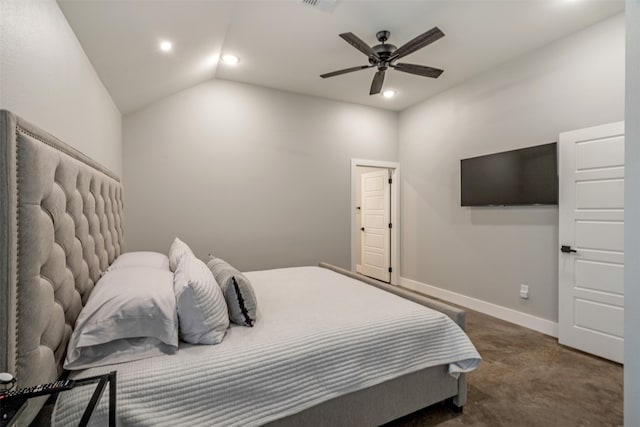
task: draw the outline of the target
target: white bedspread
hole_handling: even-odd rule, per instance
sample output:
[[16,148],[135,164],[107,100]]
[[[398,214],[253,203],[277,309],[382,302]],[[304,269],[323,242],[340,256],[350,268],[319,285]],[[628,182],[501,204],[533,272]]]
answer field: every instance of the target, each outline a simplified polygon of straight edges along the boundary
[[[254,286],[259,308],[258,319],[254,328],[233,326],[221,344],[212,346],[195,346],[182,344],[177,354],[81,371],[77,377],[85,377],[117,370],[118,425],[174,426],[178,425],[241,426],[257,425],[298,412],[326,400],[431,366],[448,364],[451,375],[474,370],[480,362],[480,356],[463,331],[447,316],[350,278],[320,267],[301,267],[246,273]],[[58,426],[76,425],[89,398],[93,387],[86,386],[60,394],[52,420]],[[91,421],[97,425],[106,425],[108,393],[105,393]]]

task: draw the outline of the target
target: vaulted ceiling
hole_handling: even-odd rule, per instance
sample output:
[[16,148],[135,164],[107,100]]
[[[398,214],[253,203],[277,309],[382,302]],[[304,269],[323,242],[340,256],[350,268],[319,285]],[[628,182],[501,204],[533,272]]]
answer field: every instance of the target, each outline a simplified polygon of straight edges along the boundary
[[[624,10],[624,0],[430,0],[426,1],[376,0],[318,0],[319,8],[298,0],[215,0],[203,1],[181,0],[164,1],[118,0],[58,0],[58,3],[96,70],[121,112],[125,114],[166,96],[212,78],[218,78],[399,111],[505,62],[520,56]],[[367,57],[338,37],[340,33],[353,32],[370,45],[377,44],[375,33],[384,29],[392,32],[389,42],[398,46],[437,25],[447,36],[404,58],[402,62],[427,65],[446,70],[438,79],[426,78],[393,70],[386,73],[384,88],[396,90],[397,95],[391,99],[368,95],[375,68],[324,79],[319,74],[368,63]],[[240,57],[239,65],[229,66],[218,59],[227,52]],[[169,40],[173,46],[170,52],[160,52],[159,42]],[[322,10],[326,3],[331,11]]]

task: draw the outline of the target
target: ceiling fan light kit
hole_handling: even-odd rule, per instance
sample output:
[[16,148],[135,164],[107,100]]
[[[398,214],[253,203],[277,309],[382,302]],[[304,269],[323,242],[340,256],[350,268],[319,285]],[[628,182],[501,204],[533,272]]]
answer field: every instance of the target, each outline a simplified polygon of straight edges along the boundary
[[358,66],[323,74],[319,77],[326,78],[361,70],[376,67],[377,71],[374,76],[370,90],[370,95],[380,94],[383,86],[385,74],[389,67],[402,72],[433,78],[438,78],[444,70],[436,68],[420,65],[404,63],[394,63],[399,59],[416,51],[442,38],[444,34],[437,26],[416,37],[398,48],[394,44],[386,43],[390,36],[390,32],[385,30],[375,33],[380,44],[371,47],[354,34],[349,32],[339,35],[356,49],[368,56],[369,65]]

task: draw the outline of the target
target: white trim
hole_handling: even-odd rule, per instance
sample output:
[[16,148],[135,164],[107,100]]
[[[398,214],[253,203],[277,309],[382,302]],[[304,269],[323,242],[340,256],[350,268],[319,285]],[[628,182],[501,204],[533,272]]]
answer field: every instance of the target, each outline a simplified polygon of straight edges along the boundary
[[350,229],[351,251],[351,271],[356,272],[356,242],[354,238],[356,202],[355,200],[356,176],[356,167],[373,167],[386,168],[391,171],[392,184],[391,185],[391,221],[392,225],[391,234],[391,266],[392,270],[391,277],[391,284],[399,284],[400,252],[400,165],[398,162],[393,162],[359,159],[351,159],[351,167],[350,218],[351,224]]
[[558,323],[529,314],[491,303],[461,294],[426,284],[410,279],[400,277],[400,286],[420,293],[437,298],[486,314],[557,338],[558,334]]

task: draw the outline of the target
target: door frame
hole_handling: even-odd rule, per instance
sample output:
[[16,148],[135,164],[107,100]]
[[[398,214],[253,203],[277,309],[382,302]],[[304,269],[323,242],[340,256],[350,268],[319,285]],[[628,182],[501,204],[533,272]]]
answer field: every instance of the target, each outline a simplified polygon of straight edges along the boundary
[[356,167],[370,167],[385,168],[390,170],[392,179],[391,190],[391,206],[390,219],[392,224],[391,233],[391,266],[392,270],[390,283],[397,286],[399,277],[400,257],[400,196],[399,192],[400,186],[400,163],[383,161],[360,159],[351,159],[350,221],[351,261],[351,271],[356,273],[356,242],[354,237],[356,225],[355,220],[356,205],[355,194],[357,174]]

